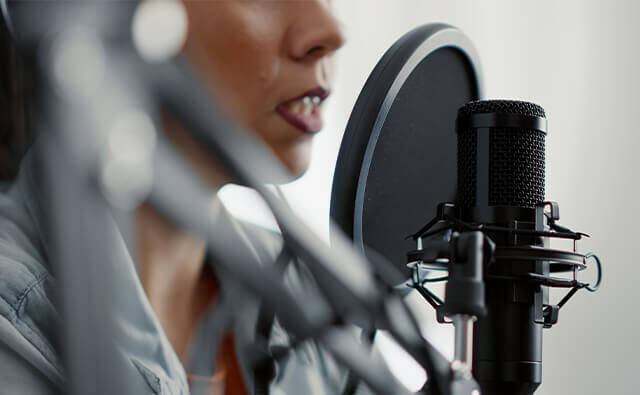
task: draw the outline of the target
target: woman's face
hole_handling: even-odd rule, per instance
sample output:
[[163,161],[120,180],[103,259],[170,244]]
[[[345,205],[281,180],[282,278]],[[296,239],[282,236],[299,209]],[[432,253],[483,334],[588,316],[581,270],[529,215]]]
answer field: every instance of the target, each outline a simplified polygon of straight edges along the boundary
[[329,0],[245,0],[195,1],[185,0],[189,23],[189,34],[184,51],[217,95],[225,110],[241,125],[257,134],[271,149],[295,177],[299,176],[307,169],[310,157],[311,138],[322,128],[322,102],[329,94],[331,86],[331,57],[344,41],[340,26],[331,12]]

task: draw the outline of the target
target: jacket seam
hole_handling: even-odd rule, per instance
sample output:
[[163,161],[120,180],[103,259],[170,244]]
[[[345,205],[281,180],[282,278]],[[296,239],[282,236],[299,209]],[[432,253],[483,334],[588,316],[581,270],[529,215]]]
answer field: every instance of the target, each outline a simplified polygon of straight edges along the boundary
[[22,309],[24,303],[27,298],[28,294],[35,288],[44,282],[48,275],[47,271],[44,271],[38,275],[35,280],[24,289],[18,297],[16,301],[16,306],[13,308],[16,310],[16,314],[19,315]]
[[46,344],[31,326],[25,321],[20,318],[16,309],[8,302],[4,296],[0,295],[0,299],[9,307],[7,315],[0,313],[7,318],[22,335],[25,339],[35,347],[49,364],[53,367],[58,374],[62,377],[62,373],[53,357],[53,352],[50,347]]

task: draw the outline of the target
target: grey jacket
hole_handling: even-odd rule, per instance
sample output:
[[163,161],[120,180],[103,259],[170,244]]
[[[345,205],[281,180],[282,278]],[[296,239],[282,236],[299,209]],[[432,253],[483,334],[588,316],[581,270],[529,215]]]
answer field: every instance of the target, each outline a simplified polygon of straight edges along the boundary
[[[56,288],[56,281],[47,262],[47,247],[42,240],[42,195],[34,181],[32,160],[28,155],[16,180],[4,186],[0,193],[0,394],[26,394],[47,393],[64,385],[64,374],[58,352],[53,345],[54,330],[60,317],[50,297]],[[128,305],[118,311],[118,325],[127,336],[119,336],[117,340],[121,350],[122,366],[126,366],[127,377],[123,377],[133,394],[188,394],[189,390],[184,369],[162,330],[143,290],[131,258],[120,233],[113,220],[103,224],[110,229],[113,236],[104,243],[112,243],[113,258],[119,266],[118,291],[127,295]],[[251,388],[252,372],[247,355],[254,340],[259,302],[229,281],[224,280],[219,306],[205,315],[191,345],[191,373],[210,375],[213,371],[215,348],[225,327],[233,330],[240,365],[247,383]],[[320,348],[313,342],[306,342],[277,363],[276,377],[271,386],[271,394],[339,394],[345,381],[345,372]],[[245,249],[258,261],[264,264],[274,261],[280,250],[281,241],[279,236],[258,228],[239,223],[226,214],[222,219],[232,225],[238,245]],[[310,291],[306,287],[304,271],[291,265],[286,274],[286,282],[302,293]],[[275,321],[270,340],[272,346],[288,346],[289,338]]]

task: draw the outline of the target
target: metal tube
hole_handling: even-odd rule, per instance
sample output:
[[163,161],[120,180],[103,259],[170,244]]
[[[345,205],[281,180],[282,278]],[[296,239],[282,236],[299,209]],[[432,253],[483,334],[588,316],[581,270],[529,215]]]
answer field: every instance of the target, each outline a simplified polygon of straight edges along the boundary
[[454,359],[463,363],[469,364],[471,359],[471,349],[472,343],[471,339],[473,332],[473,327],[474,317],[469,315],[462,314],[458,314],[451,317],[455,330],[455,334]]

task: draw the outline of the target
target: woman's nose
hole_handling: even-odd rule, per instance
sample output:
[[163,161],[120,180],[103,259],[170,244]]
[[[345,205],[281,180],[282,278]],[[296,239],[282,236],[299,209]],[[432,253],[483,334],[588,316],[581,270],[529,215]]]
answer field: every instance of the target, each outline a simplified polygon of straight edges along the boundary
[[291,15],[293,19],[288,32],[288,53],[290,57],[297,61],[313,61],[332,54],[344,44],[345,40],[344,34],[340,23],[335,17],[327,0],[309,0],[296,2],[296,11]]

